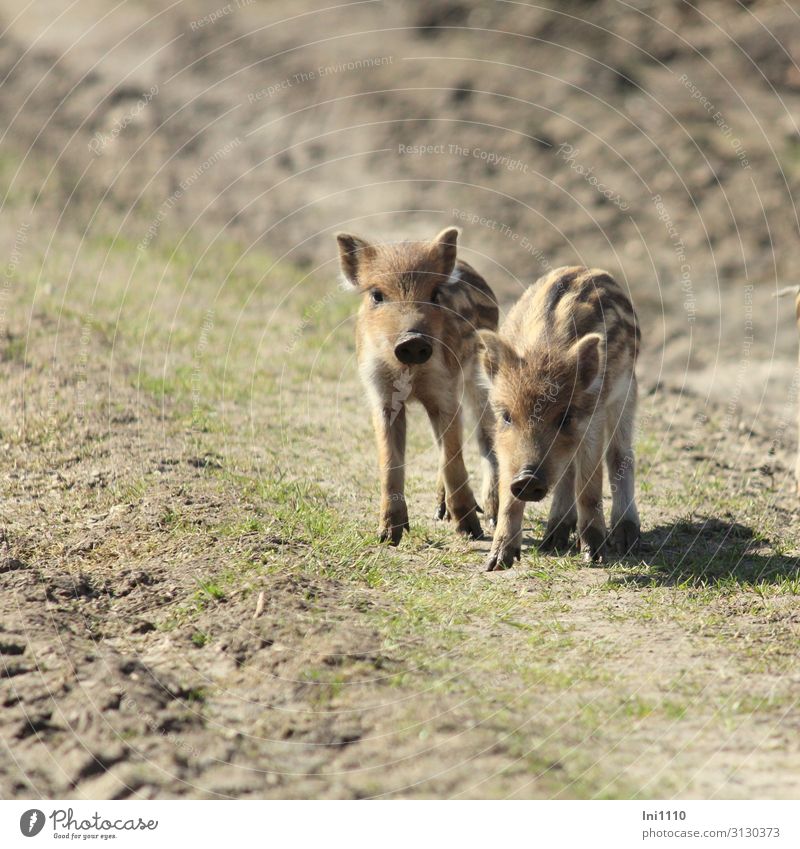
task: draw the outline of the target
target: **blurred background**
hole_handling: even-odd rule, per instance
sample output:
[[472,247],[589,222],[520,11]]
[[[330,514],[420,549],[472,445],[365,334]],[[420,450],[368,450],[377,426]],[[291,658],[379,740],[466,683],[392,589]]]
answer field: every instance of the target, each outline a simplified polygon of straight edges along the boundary
[[[86,233],[116,217],[132,242],[162,240],[187,231],[221,233],[333,278],[332,232],[347,228],[380,238],[425,237],[448,223],[462,225],[465,256],[482,270],[506,302],[548,268],[572,262],[607,267],[630,287],[644,321],[650,350],[658,344],[660,369],[696,367],[688,379],[713,392],[719,355],[740,360],[749,286],[755,286],[756,346],[746,357],[761,381],[772,376],[772,348],[791,354],[788,312],[769,298],[777,286],[793,282],[799,220],[793,197],[800,179],[800,70],[800,20],[796,7],[780,0],[740,3],[676,0],[527,3],[454,1],[392,3],[232,2],[73,4],[37,0],[20,13],[16,3],[0,3],[4,177]],[[28,154],[20,168],[13,152]],[[781,366],[778,381],[792,378]]]

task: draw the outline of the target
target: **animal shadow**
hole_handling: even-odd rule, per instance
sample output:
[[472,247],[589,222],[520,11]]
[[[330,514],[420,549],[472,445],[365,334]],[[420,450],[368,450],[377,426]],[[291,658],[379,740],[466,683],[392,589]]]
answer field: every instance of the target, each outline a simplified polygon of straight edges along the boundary
[[660,525],[643,532],[641,550],[636,557],[623,558],[628,564],[638,562],[647,567],[647,572],[628,574],[611,580],[622,585],[660,586],[699,585],[712,586],[730,582],[742,585],[778,584],[789,580],[800,581],[800,558],[769,551],[770,542],[750,527],[734,521],[726,521],[713,517],[695,519]]

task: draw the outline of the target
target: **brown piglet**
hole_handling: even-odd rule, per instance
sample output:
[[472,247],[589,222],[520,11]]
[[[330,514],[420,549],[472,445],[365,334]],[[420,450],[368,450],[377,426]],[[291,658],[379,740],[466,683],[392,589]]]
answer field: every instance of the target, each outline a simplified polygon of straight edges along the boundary
[[[510,311],[499,334],[488,330],[480,331],[483,365],[491,386],[490,398],[497,419],[496,446],[499,463],[499,515],[493,543],[486,565],[489,571],[508,567],[521,553],[521,530],[525,502],[542,500],[552,490],[553,499],[542,547],[545,551],[566,549],[575,526],[586,560],[603,560],[608,546],[626,554],[638,545],[640,528],[634,490],[634,456],[632,443],[637,394],[635,367],[640,337],[637,318],[628,296],[606,271],[581,267],[563,267],[548,273],[529,288]],[[607,535],[602,500],[604,454],[608,466],[612,495],[611,532]]]
[[483,510],[492,522],[497,516],[497,463],[493,442],[493,423],[486,385],[478,377],[479,368],[477,330],[497,328],[499,312],[494,294],[482,276],[457,256],[458,229],[448,227],[432,240],[376,244],[346,233],[337,235],[341,267],[346,283],[362,296],[356,329],[357,360],[371,409],[378,448],[381,478],[380,539],[396,545],[409,525],[404,490],[405,468],[406,408],[409,401],[420,401],[428,415],[440,453],[437,505],[437,518],[452,518],[458,531],[476,539],[482,536],[477,503],[470,486],[462,452],[462,399],[475,416],[477,441],[484,465]]

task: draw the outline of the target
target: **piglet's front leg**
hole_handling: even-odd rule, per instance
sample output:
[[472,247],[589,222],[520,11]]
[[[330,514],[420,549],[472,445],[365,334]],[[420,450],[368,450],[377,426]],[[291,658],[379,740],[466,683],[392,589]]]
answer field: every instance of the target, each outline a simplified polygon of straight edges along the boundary
[[374,411],[373,420],[377,443],[381,478],[381,503],[378,533],[380,541],[398,545],[402,537],[403,531],[409,529],[408,515],[404,492],[406,425],[405,406],[395,410],[387,407],[382,407]]
[[485,563],[485,571],[494,571],[508,568],[513,565],[513,559],[521,560],[522,526],[525,502],[518,499],[510,492],[510,481],[507,476],[501,473],[499,488],[499,497],[500,503],[498,521],[490,554]]
[[589,562],[604,562],[606,555],[606,542],[607,534],[603,512],[602,493],[603,476],[602,461],[602,442],[598,439],[592,439],[590,434],[585,439],[577,464],[576,485],[576,496],[578,519],[578,530],[584,561]]
[[478,515],[478,506],[469,483],[467,471],[463,459],[461,413],[458,407],[453,411],[446,411],[440,406],[429,401],[426,406],[440,451],[440,478],[444,481],[445,495],[445,515],[449,514],[459,532],[475,539],[481,539],[483,534]]

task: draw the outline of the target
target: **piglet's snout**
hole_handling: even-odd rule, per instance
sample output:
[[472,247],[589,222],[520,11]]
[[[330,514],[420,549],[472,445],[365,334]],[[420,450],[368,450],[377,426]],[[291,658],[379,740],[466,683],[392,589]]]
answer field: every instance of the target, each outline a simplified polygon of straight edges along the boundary
[[429,338],[420,333],[406,333],[400,338],[395,346],[394,351],[395,355],[399,361],[405,365],[416,365],[424,363],[429,360],[432,354],[432,346]]
[[531,467],[525,467],[521,471],[511,482],[510,487],[512,494],[517,498],[524,501],[536,502],[541,500],[546,496],[548,491],[545,479],[539,471]]

